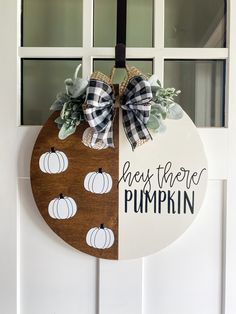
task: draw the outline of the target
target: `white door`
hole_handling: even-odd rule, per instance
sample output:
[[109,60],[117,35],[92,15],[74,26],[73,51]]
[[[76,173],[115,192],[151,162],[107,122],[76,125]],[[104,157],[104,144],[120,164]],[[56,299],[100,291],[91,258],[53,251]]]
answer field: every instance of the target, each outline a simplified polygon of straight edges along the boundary
[[[44,119],[50,104],[43,104],[43,100],[49,99],[58,87],[65,72],[64,65],[69,69],[82,60],[83,76],[88,76],[95,67],[106,70],[114,62],[106,60],[114,57],[114,37],[115,1],[105,0],[23,1],[9,0],[0,2],[0,35],[1,103],[0,126],[1,133],[0,178],[0,313],[5,314],[124,314],[236,314],[236,216],[234,202],[236,175],[236,109],[234,95],[236,83],[236,38],[234,34],[236,15],[236,2],[227,0],[227,18],[225,24],[223,0],[189,1],[157,0],[153,1],[129,0],[128,21],[128,41],[131,47],[127,49],[127,57],[146,71],[153,71],[158,74],[162,83],[179,85],[184,93],[180,101],[199,126],[199,133],[204,143],[209,165],[209,183],[206,198],[197,219],[181,238],[162,251],[152,256],[130,261],[110,261],[98,260],[74,250],[54,234],[45,223],[37,210],[30,187],[29,166],[33,145],[41,126],[36,124]],[[52,80],[52,74],[56,67],[57,71]]]

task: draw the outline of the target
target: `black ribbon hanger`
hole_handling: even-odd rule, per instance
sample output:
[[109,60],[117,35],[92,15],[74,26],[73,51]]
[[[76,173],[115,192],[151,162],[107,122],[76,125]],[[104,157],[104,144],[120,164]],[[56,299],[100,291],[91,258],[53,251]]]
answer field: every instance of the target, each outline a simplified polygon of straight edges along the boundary
[[115,68],[125,68],[126,66],[126,34],[127,14],[127,0],[117,0],[117,34],[115,52]]

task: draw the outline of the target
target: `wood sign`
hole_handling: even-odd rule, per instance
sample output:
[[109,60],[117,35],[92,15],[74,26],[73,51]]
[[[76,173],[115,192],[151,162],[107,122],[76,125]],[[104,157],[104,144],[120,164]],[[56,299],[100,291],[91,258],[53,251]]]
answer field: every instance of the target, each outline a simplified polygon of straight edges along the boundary
[[132,151],[124,132],[121,119],[117,113],[114,123],[114,140],[115,148],[111,148],[98,150],[92,149],[82,143],[83,135],[89,132],[87,123],[82,123],[77,129],[76,133],[64,140],[58,139],[58,129],[54,121],[60,112],[55,112],[48,120],[42,129],[34,146],[31,163],[31,181],[33,193],[38,208],[44,219],[54,232],[70,245],[83,252],[100,258],[113,259],[131,259],[155,253],[168,245],[179,237],[189,226],[193,221],[201,207],[206,189],[207,179],[207,163],[202,144],[195,126],[185,112],[182,120],[168,120],[166,133],[160,134],[152,134],[153,140],[148,142]]

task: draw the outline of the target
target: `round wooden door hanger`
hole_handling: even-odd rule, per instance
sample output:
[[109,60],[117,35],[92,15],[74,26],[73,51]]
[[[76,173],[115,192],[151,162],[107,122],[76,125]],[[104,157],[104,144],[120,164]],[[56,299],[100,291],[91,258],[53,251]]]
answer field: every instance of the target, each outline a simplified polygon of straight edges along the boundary
[[83,144],[81,140],[88,132],[88,123],[82,123],[73,135],[64,140],[58,139],[58,129],[54,121],[59,114],[57,110],[48,120],[39,134],[34,147],[31,162],[31,181],[33,193],[37,206],[45,221],[56,234],[73,247],[83,252],[100,258],[113,259],[128,259],[140,257],[155,253],[168,245],[178,238],[189,226],[193,221],[198,213],[204,197],[207,183],[207,163],[203,147],[196,128],[186,113],[181,120],[166,120],[167,130],[162,134],[153,134],[153,139],[132,151],[123,129],[121,113],[117,113],[114,122],[114,140],[115,148],[95,150]]

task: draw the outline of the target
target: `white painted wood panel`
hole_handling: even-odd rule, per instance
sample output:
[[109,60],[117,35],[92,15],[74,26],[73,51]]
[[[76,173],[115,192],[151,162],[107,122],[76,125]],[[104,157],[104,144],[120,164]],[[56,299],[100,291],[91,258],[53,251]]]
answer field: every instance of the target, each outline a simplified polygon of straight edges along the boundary
[[[187,59],[212,59],[214,55],[214,59],[224,59],[228,57],[228,48],[161,48],[127,48],[127,52],[126,54],[127,58],[152,58],[156,57],[160,58]],[[115,53],[115,49],[110,47],[106,48],[93,47],[91,48],[68,48],[54,47],[50,48],[44,47],[20,47],[18,50],[20,57],[25,58],[31,58],[29,57],[38,58],[80,58],[84,56],[91,56],[97,58],[114,58]]]
[[79,252],[68,245],[52,231],[44,221],[35,205],[32,194],[29,179],[18,179],[19,190],[20,212],[20,264],[19,268],[20,276],[20,308],[22,314],[40,314],[44,313],[63,314],[67,313],[74,314],[95,314],[97,305],[97,262],[95,258]]
[[208,176],[210,180],[222,180],[227,179],[228,175],[228,165],[229,143],[229,133],[227,128],[198,128],[199,133],[202,140],[208,161]]
[[1,105],[0,124],[0,129],[1,133],[0,140],[0,313],[5,314],[15,314],[17,306],[17,293],[16,270],[17,247],[16,238],[16,154],[17,150],[16,145],[16,131],[15,127],[16,119],[15,115],[16,89],[17,84],[16,75],[17,47],[15,22],[17,14],[13,1],[0,1],[0,41],[1,45],[0,54],[0,67],[1,71],[0,80]]
[[143,287],[142,278],[142,259],[135,259],[137,260],[119,261],[112,261],[100,260],[99,266],[99,314],[143,314],[142,309],[142,291]]
[[30,165],[31,157],[34,145],[34,144],[41,129],[41,126],[21,126],[23,127],[18,127],[17,142],[18,153],[17,164],[18,177],[21,178],[29,178],[30,176]]
[[236,103],[235,98],[236,76],[236,38],[235,34],[236,22],[236,1],[230,0],[228,8],[228,27],[231,31],[228,34],[228,41],[230,49],[229,52],[230,56],[228,64],[228,80],[227,84],[228,90],[228,115],[229,137],[228,166],[227,194],[226,195],[225,200],[227,208],[226,225],[226,238],[225,275],[224,293],[225,297],[224,304],[225,311],[223,314],[236,314],[236,299],[235,295],[236,287],[236,213],[235,206],[236,184]]
[[223,218],[224,190],[222,181],[210,181],[204,204],[195,221],[183,235],[175,242],[166,249],[154,255],[144,259],[143,276],[144,280],[143,285],[143,295],[144,309],[143,314],[221,314],[222,290],[222,244]]

